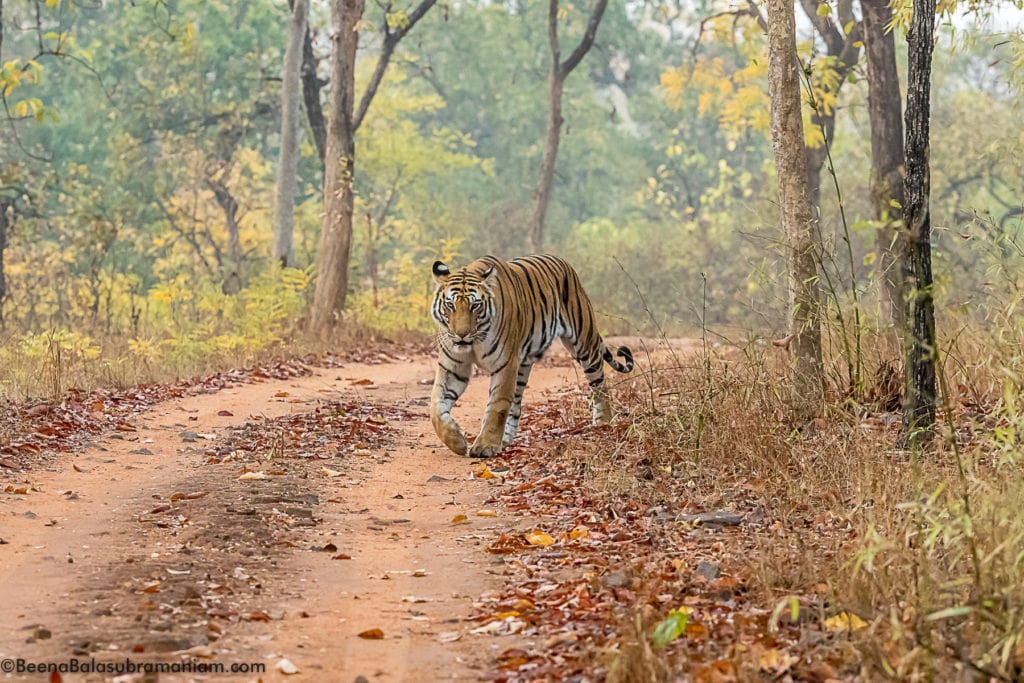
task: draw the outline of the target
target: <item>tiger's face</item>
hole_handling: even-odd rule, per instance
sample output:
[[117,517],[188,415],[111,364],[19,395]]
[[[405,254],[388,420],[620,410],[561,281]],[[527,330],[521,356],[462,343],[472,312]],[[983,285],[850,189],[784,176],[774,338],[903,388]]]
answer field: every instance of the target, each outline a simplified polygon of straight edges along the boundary
[[432,269],[436,287],[432,309],[432,316],[439,326],[440,340],[455,351],[470,352],[473,342],[483,340],[489,331],[494,308],[491,287],[494,270],[493,266],[482,273],[471,272],[464,268],[452,273],[444,263],[436,261]]

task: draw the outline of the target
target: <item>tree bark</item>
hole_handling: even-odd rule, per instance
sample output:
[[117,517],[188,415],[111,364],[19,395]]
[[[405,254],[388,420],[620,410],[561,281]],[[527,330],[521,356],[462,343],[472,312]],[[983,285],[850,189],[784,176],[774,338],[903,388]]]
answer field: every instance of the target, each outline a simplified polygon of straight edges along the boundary
[[303,89],[303,96],[307,118],[313,137],[321,167],[321,176],[324,170],[326,147],[326,123],[320,98],[320,91],[326,83],[317,76],[318,62],[313,51],[311,35],[307,20],[307,24],[303,44],[303,55],[301,72]]
[[358,36],[357,26],[363,15],[365,0],[332,0],[332,23],[334,27],[331,77],[330,115],[325,156],[324,195],[325,212],[319,246],[319,260],[313,304],[310,317],[310,330],[321,337],[325,337],[345,306],[348,290],[348,272],[353,231],[355,148],[355,135],[379,87],[391,57],[398,43],[437,1],[423,0],[408,16],[404,26],[390,27],[385,17],[383,42],[376,67],[356,111],[354,80]]
[[903,248],[899,229],[904,197],[903,186],[904,149],[903,145],[902,105],[893,32],[886,30],[893,16],[886,0],[861,0],[862,7],[867,74],[872,157],[871,186],[873,218],[879,225],[876,237],[876,250],[880,308],[882,315],[888,317],[898,331],[903,329],[904,288],[898,258]]
[[294,223],[295,201],[298,188],[299,126],[300,74],[303,43],[306,34],[308,11],[308,0],[294,0],[287,44],[282,71],[281,100],[281,139],[276,182],[272,258],[283,266],[292,268],[295,264],[294,241]]
[[598,0],[591,14],[583,38],[567,59],[562,62],[557,29],[559,8],[558,0],[549,0],[548,29],[549,46],[551,54],[551,67],[549,73],[549,107],[546,139],[538,185],[535,195],[533,214],[529,226],[530,247],[534,253],[542,252],[543,248],[546,212],[550,201],[562,125],[564,121],[562,114],[562,101],[565,79],[577,66],[592,46],[599,26],[607,5],[607,0]]
[[14,200],[0,197],[0,329],[5,329],[6,323],[3,312],[7,294],[5,263],[5,254],[8,243],[9,212],[13,214]]
[[925,446],[932,440],[936,414],[936,343],[931,260],[929,195],[930,191],[930,86],[936,4],[935,0],[913,0],[913,16],[908,34],[908,89],[905,119],[906,128],[903,221],[907,232],[901,261],[908,287],[906,318],[908,329],[905,338],[906,358],[904,375],[905,387],[901,444],[910,448]]
[[325,214],[318,251],[319,261],[310,327],[317,333],[324,334],[332,325],[338,312],[343,308],[347,295],[347,276],[352,237],[353,203],[353,179],[355,146],[353,121],[355,65],[359,34],[356,29],[364,10],[364,0],[332,0],[332,21],[334,28],[330,83],[330,112],[325,160],[324,199]]
[[768,0],[767,11],[769,57],[770,125],[778,178],[781,213],[789,252],[790,342],[794,358],[792,377],[792,407],[795,420],[802,422],[820,415],[823,404],[822,360],[820,326],[820,297],[817,266],[817,241],[814,210],[809,199],[807,166],[804,145],[798,58],[796,49],[794,12],[791,0]]
[[[840,0],[837,4],[837,12],[841,26],[837,26],[831,15],[823,16],[818,14],[818,7],[824,0],[800,0],[805,14],[824,43],[828,56],[836,58],[835,67],[837,74],[835,90],[837,96],[849,73],[859,61],[862,32],[862,27],[853,14],[851,0]],[[819,104],[811,116],[811,125],[823,130],[824,143],[818,147],[806,147],[807,163],[808,195],[816,216],[820,216],[821,173],[828,156],[828,149],[833,142],[835,131],[835,109],[826,110]],[[848,34],[842,28],[853,22]]]
[[[232,295],[237,294],[242,288],[241,272],[242,252],[237,214],[239,206],[222,177],[208,179],[208,185],[212,191],[225,216],[225,226],[228,236],[227,254],[222,265],[223,274],[222,289],[223,294]],[[222,174],[227,176],[227,167]]]

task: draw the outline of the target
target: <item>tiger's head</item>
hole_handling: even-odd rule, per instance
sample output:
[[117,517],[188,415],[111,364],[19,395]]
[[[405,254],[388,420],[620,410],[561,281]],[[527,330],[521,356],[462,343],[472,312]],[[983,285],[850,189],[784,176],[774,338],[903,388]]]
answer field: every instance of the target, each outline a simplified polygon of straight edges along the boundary
[[433,264],[432,271],[436,286],[431,312],[439,327],[439,339],[446,347],[456,351],[470,352],[474,341],[482,341],[490,330],[494,311],[494,295],[492,289],[495,273],[494,265],[481,270],[465,267],[453,273],[443,262],[437,261]]

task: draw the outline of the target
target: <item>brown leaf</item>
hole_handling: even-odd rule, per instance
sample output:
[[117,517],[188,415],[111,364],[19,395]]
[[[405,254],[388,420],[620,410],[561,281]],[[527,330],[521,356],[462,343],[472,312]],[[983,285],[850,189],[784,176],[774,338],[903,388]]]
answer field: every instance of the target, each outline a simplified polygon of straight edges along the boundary
[[233,416],[233,412],[226,410],[220,410],[216,415],[226,417]]
[[363,378],[365,379],[354,380],[350,382],[351,385],[358,386],[362,386],[371,385],[375,383],[371,380],[367,379]]
[[363,631],[357,635],[361,638],[368,639],[379,640],[384,638],[383,632],[378,628],[374,628]]
[[210,492],[195,492],[185,493],[180,492],[173,494],[170,498],[171,503],[181,500],[195,500],[206,496]]
[[796,334],[790,334],[785,337],[772,341],[772,345],[778,347],[788,349],[790,343],[796,338]]
[[269,615],[265,612],[261,611],[253,611],[242,616],[242,620],[257,622],[269,622],[271,619]]

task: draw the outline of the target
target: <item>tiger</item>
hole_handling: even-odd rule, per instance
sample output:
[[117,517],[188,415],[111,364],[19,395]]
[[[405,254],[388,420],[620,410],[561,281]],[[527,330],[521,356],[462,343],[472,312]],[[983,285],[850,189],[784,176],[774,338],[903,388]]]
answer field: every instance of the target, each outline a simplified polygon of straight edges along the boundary
[[[443,443],[454,453],[475,458],[491,458],[512,442],[519,428],[523,394],[533,366],[542,357],[557,337],[581,366],[592,390],[593,424],[608,424],[612,415],[610,397],[605,382],[603,361],[622,374],[631,372],[635,363],[629,348],[617,347],[614,357],[597,330],[593,307],[573,267],[560,257],[549,255],[533,255],[507,260],[485,255],[453,273],[443,261],[433,262],[432,273],[436,285],[430,313],[437,326],[438,365],[430,404],[431,424]],[[471,447],[450,412],[467,387],[474,365],[490,375],[489,397],[479,433]]]

